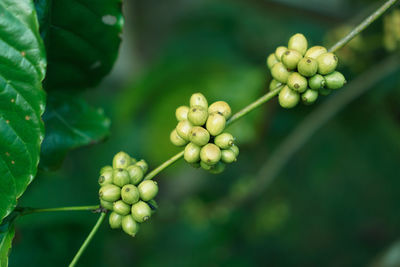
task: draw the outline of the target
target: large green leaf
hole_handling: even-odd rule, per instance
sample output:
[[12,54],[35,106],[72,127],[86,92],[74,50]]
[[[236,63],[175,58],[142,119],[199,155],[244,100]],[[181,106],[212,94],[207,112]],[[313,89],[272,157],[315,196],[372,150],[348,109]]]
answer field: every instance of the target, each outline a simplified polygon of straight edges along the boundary
[[14,226],[12,226],[4,232],[0,232],[0,266],[5,267],[9,266],[8,265],[8,256],[11,248],[12,242],[15,232]]
[[45,94],[40,83],[44,78],[46,66],[44,47],[40,35],[35,10],[30,0],[1,0],[0,5],[0,185],[0,220],[10,213],[15,206],[18,199],[35,176],[39,159],[40,145],[43,139],[44,130],[41,118],[45,105]]
[[100,141],[106,137],[109,133],[110,120],[104,116],[102,109],[96,109],[90,106],[81,98],[74,96],[68,96],[59,94],[53,95],[49,95],[46,111],[43,116],[46,127],[46,133],[42,147],[40,167],[46,170],[58,168],[67,152],[72,149],[85,145],[92,144]]
[[118,49],[121,41],[120,37],[123,24],[123,19],[120,0],[36,0],[36,7],[40,16],[41,28],[41,33],[45,40],[48,60],[48,70],[44,86],[46,90],[75,90],[96,86],[104,76],[109,73],[114,63],[118,53]]

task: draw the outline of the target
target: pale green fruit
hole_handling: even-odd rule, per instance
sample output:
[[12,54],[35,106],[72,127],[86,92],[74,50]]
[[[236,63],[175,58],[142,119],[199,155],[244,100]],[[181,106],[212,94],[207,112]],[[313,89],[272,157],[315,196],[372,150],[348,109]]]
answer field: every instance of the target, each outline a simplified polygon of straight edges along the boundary
[[179,136],[185,140],[185,141],[189,141],[190,139],[189,134],[190,136],[190,132],[193,126],[191,122],[187,120],[182,120],[184,121],[180,121],[177,125],[176,130]]
[[221,151],[221,158],[222,162],[227,163],[231,163],[236,161],[236,157],[235,152],[230,149],[225,149]]
[[118,186],[121,187],[129,183],[130,181],[130,176],[127,170],[120,168],[119,169],[115,169],[113,172],[113,184]]
[[122,187],[121,192],[121,197],[124,202],[131,205],[137,203],[139,200],[140,196],[138,188],[134,185],[133,184],[129,184]]
[[138,185],[139,195],[140,193],[140,198],[144,201],[148,201],[156,197],[156,196],[158,192],[158,187],[157,182],[156,182],[152,180],[145,180]]
[[230,117],[231,115],[231,109],[229,105],[229,104],[224,101],[216,101],[209,106],[208,111],[209,114],[218,113],[224,116],[227,121]]
[[318,69],[318,64],[316,60],[311,58],[305,57],[303,59],[299,61],[298,68],[298,72],[302,75],[306,77],[311,77],[315,75],[317,73]]
[[190,133],[190,141],[195,144],[199,146],[202,146],[208,143],[210,139],[210,135],[208,131],[202,127],[198,126],[194,126],[196,127],[193,127]]
[[281,61],[281,58],[284,53],[287,49],[287,47],[281,46],[280,46],[276,48],[275,53],[276,59],[279,61]]
[[113,210],[113,202],[109,202],[102,199],[100,199],[100,203],[101,207],[102,207],[108,210]]
[[266,64],[267,65],[269,69],[271,69],[273,65],[279,62],[274,53],[272,53],[267,57]]
[[103,171],[98,180],[99,185],[102,186],[108,184],[112,184],[113,182],[113,170],[111,169],[112,170]]
[[102,167],[100,170],[100,175],[104,173],[105,172],[109,171],[113,171],[113,170],[112,166],[107,165],[107,166]]
[[177,131],[176,130],[175,128],[170,134],[170,140],[173,145],[178,146],[183,146],[187,144],[189,142],[187,141],[178,135]]
[[298,51],[302,56],[306,53],[308,45],[308,44],[307,40],[303,34],[297,33],[290,38],[288,44],[288,49],[290,49]]
[[144,172],[142,168],[136,164],[137,165],[133,165],[129,166],[127,170],[129,174],[130,178],[130,183],[134,185],[136,185],[141,182],[144,176]]
[[318,70],[319,74],[325,75],[330,73],[334,71],[336,69],[338,62],[338,60],[337,56],[332,53],[328,52],[328,53],[321,54],[317,59],[318,66]]
[[187,120],[187,116],[189,111],[189,107],[187,106],[179,106],[176,110],[175,114],[178,121]]
[[196,93],[192,95],[190,99],[190,107],[199,106],[200,106],[206,109],[208,108],[208,104],[207,100],[203,94],[199,93]]
[[303,57],[302,56],[298,51],[294,50],[288,49],[282,56],[281,60],[285,67],[292,70],[296,69],[299,62]]
[[227,149],[231,147],[234,143],[234,138],[230,133],[224,132],[215,137],[214,142],[216,145],[222,149]]
[[221,158],[221,151],[219,147],[214,144],[210,143],[201,148],[200,155],[201,160],[209,165],[213,165],[217,163]]
[[291,108],[295,107],[298,103],[300,99],[300,98],[299,94],[291,89],[287,86],[285,86],[281,91],[279,94],[279,97],[278,97],[280,105],[284,108]]
[[147,162],[143,159],[139,161],[135,164],[138,166],[142,169],[144,174],[148,171],[148,166]]
[[120,197],[121,189],[117,186],[112,184],[108,184],[103,186],[99,189],[99,197],[103,200],[108,202],[112,202],[117,201]]
[[109,216],[109,223],[111,228],[113,229],[117,229],[121,227],[122,223],[123,216],[115,212],[111,212]]
[[132,216],[136,222],[142,223],[146,221],[150,218],[152,213],[151,210],[151,209],[148,204],[142,201],[140,201],[131,206],[133,207],[131,209]]
[[125,169],[126,168],[131,164],[131,157],[126,153],[122,151],[121,151],[114,156],[113,161],[113,168],[121,168]]
[[218,135],[223,132],[224,129],[226,124],[226,120],[224,116],[218,113],[212,113],[214,114],[210,114],[207,120],[206,124],[206,128],[210,135],[214,136]]
[[318,91],[312,90],[313,89],[308,89],[302,94],[301,98],[303,103],[307,105],[311,105],[312,104],[317,100],[318,96]]
[[306,78],[298,73],[297,72],[293,72],[288,78],[287,85],[289,88],[295,91],[300,93],[304,92],[307,88],[308,83]]
[[322,76],[323,75],[317,74],[313,76],[308,80],[309,87],[314,90],[319,90],[319,89],[324,87],[326,83],[325,80],[326,79]]
[[130,210],[131,206],[123,201],[121,200],[117,200],[119,201],[115,201],[113,205],[113,211],[121,215],[126,215],[130,213]]
[[203,108],[202,106],[192,106],[189,111],[188,116],[187,116],[192,125],[197,126],[199,126],[204,125],[208,117],[208,113],[207,108]]
[[270,83],[269,87],[270,91],[272,91],[276,89],[281,86],[282,86],[282,83],[274,79],[272,79],[272,81]]
[[346,82],[346,80],[342,73],[338,72],[339,71],[335,71],[329,74],[324,77],[326,82],[326,87],[330,89],[338,89],[342,87]]
[[124,232],[133,237],[135,237],[139,230],[139,225],[134,219],[132,215],[127,215],[122,218],[122,221],[121,225]]
[[186,162],[191,163],[197,163],[200,159],[200,153],[201,147],[195,144],[191,143],[187,144],[184,151],[184,158]]
[[327,51],[327,49],[325,47],[321,46],[314,46],[310,48],[309,48],[305,54],[304,56],[307,57],[314,59],[316,59],[322,54],[326,53]]
[[291,73],[284,65],[282,62],[279,62],[274,65],[271,70],[271,74],[274,79],[282,83],[286,83],[288,78]]

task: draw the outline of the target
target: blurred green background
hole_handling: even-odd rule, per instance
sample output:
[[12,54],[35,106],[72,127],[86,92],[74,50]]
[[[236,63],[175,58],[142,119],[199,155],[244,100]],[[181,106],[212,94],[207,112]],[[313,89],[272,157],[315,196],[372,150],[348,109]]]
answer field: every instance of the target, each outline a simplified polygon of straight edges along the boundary
[[[333,95],[321,98],[314,107],[300,106],[292,110],[283,110],[274,100],[240,121],[231,128],[238,141],[241,152],[237,163],[229,165],[224,173],[216,175],[190,167],[181,160],[158,176],[160,192],[157,198],[160,208],[148,223],[144,223],[137,237],[131,238],[119,230],[111,230],[105,222],[81,259],[79,266],[369,266],[400,238],[400,71],[384,77],[373,89],[351,103],[313,135],[285,166],[270,186],[263,188],[261,193],[240,205],[229,201],[253,194],[245,188],[258,179],[258,171],[284,138],[312,111]],[[98,204],[98,169],[111,162],[113,154],[123,150],[138,158],[145,158],[152,169],[180,150],[169,143],[169,134],[176,124],[174,113],[176,107],[187,103],[191,94],[200,90],[210,101],[227,100],[235,112],[266,92],[270,76],[265,66],[265,57],[279,45],[285,45],[292,34],[302,31],[313,45],[333,43],[383,1],[361,0],[280,0],[272,1],[252,0],[218,1],[149,0],[145,1],[125,1],[124,9],[126,24],[119,58],[113,71],[97,89],[87,90],[86,97],[91,104],[103,108],[112,121],[111,136],[103,143],[70,152],[59,172],[39,173],[19,202],[21,206],[48,207]],[[10,266],[65,266],[72,258],[97,219],[97,215],[86,212],[67,212],[30,215],[17,220],[16,236],[10,258]],[[388,52],[383,45],[383,20],[381,19],[363,33],[359,38],[340,51],[340,70],[345,73],[349,83],[366,70],[399,50]]]

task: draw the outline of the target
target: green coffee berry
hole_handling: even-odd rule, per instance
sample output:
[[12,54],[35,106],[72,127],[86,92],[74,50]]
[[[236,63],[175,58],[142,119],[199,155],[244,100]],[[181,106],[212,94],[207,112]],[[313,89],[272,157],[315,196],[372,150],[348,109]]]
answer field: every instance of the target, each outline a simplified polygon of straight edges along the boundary
[[122,187],[130,182],[130,176],[127,170],[125,170],[121,168],[117,169],[116,168],[113,172],[113,184],[118,186],[121,187]]
[[109,223],[111,228],[113,229],[117,229],[121,227],[122,223],[123,216],[115,212],[111,212],[109,216]]
[[342,87],[346,82],[346,80],[342,73],[338,72],[339,71],[335,71],[329,74],[324,77],[326,81],[326,87],[330,89],[338,89]]
[[139,191],[137,187],[131,184],[128,184],[121,188],[121,197],[124,202],[128,204],[134,204],[138,202],[140,197]]
[[213,174],[218,174],[223,172],[225,168],[226,165],[224,164],[225,163],[219,162],[213,166],[209,169],[209,172]]
[[299,61],[298,68],[298,72],[302,75],[306,77],[310,77],[316,74],[318,69],[318,66],[317,61],[311,58],[306,58],[306,57]]
[[185,147],[184,154],[184,158],[186,162],[191,163],[197,163],[200,159],[200,153],[201,147],[195,144],[191,143],[190,143]]
[[308,79],[308,83],[309,87],[314,90],[319,90],[319,89],[324,87],[326,82],[325,83],[325,78],[321,75],[319,74],[317,74]]
[[316,59],[322,54],[326,53],[327,51],[327,49],[325,47],[321,46],[314,46],[310,48],[306,51],[306,52],[304,56],[307,57],[314,59]]
[[122,200],[118,200],[113,203],[113,211],[121,215],[126,215],[130,213],[130,205],[129,205],[123,201]]
[[318,67],[318,72],[323,75],[329,74],[329,73],[333,72],[336,68],[338,63],[338,59],[337,56],[332,53],[328,52],[328,53],[321,54],[317,59]]
[[304,92],[307,88],[308,83],[306,78],[296,72],[293,72],[288,78],[287,85],[289,88],[295,91],[300,93]]
[[218,113],[212,113],[214,114],[210,114],[207,120],[206,124],[206,128],[210,135],[215,136],[221,134],[224,129],[226,124],[226,120],[224,116]]
[[225,132],[215,137],[214,142],[216,145],[222,149],[227,149],[231,147],[234,143],[234,137],[229,133]]
[[178,121],[187,120],[187,116],[189,111],[189,107],[187,106],[179,106],[176,110],[175,114]]
[[272,81],[270,83],[269,87],[270,91],[272,91],[276,89],[282,85],[282,83],[274,79],[272,79]]
[[114,156],[113,161],[113,168],[123,168],[123,169],[128,167],[131,163],[131,157],[126,153],[122,151],[121,151]]
[[289,69],[293,70],[297,68],[298,63],[302,58],[302,56],[298,51],[289,49],[287,50],[286,50],[282,56],[281,60],[284,65]]
[[208,108],[208,104],[207,100],[203,94],[199,93],[196,93],[192,95],[190,99],[190,107],[199,106],[200,106],[206,109]]
[[282,83],[286,83],[289,75],[290,75],[290,71],[287,70],[287,69],[282,62],[279,62],[274,65],[271,70],[271,74],[274,79]]
[[201,160],[206,163],[210,165],[216,164],[221,158],[221,151],[219,147],[214,144],[210,143],[201,148],[200,155]]
[[239,149],[238,146],[234,145],[232,145],[229,149],[233,151],[234,152],[236,157],[238,157],[239,153]]
[[113,182],[113,171],[111,170],[107,170],[109,171],[104,171],[101,175],[98,180],[98,184],[99,182],[100,186],[102,186],[106,184],[112,184]]
[[193,126],[192,123],[188,120],[182,120],[184,121],[180,121],[177,125],[176,130],[179,136],[184,139],[184,140],[189,141],[189,135],[191,130]]
[[209,171],[212,167],[212,165],[208,165],[208,164],[202,161],[200,161],[200,165],[204,170]]
[[150,218],[152,213],[151,210],[151,209],[148,204],[142,201],[140,201],[133,205],[132,206],[131,210],[132,216],[136,222],[142,223]]
[[281,46],[280,46],[276,48],[275,53],[276,59],[279,61],[281,61],[281,58],[284,53],[287,49],[287,47]]
[[229,105],[229,104],[224,101],[216,101],[209,106],[208,111],[209,114],[216,113],[218,113],[224,116],[227,121],[230,118],[231,114],[231,109]]
[[236,161],[236,157],[235,152],[230,149],[225,149],[221,151],[221,161],[225,163],[231,163]]
[[208,113],[206,108],[204,108],[201,106],[195,106],[191,107],[187,116],[189,121],[195,126],[199,126],[204,125],[208,117]]
[[101,175],[105,172],[109,171],[113,171],[113,170],[112,166],[107,165],[107,166],[102,167],[100,170],[100,175]]
[[278,97],[280,105],[284,108],[291,108],[295,107],[298,103],[300,98],[299,94],[291,89],[287,86],[285,86],[281,91],[279,94],[279,97]]
[[142,159],[142,160],[139,161],[135,164],[138,166],[142,169],[144,174],[148,171],[148,165],[146,161]]
[[202,146],[208,143],[210,139],[210,135],[208,131],[202,127],[198,126],[194,126],[196,127],[193,127],[190,133],[190,141],[195,144],[199,146]]
[[306,53],[308,45],[308,44],[307,40],[303,34],[297,33],[290,38],[288,44],[288,49],[290,49],[298,51],[302,56]]
[[152,180],[145,180],[138,185],[139,195],[140,193],[140,198],[144,201],[148,201],[152,199],[157,195],[158,191],[158,187],[157,182],[156,182]]
[[137,160],[135,158],[131,157],[131,165],[133,165],[137,163]]
[[131,215],[127,215],[122,218],[122,222],[121,225],[124,232],[133,237],[135,237],[139,230],[139,225],[134,219]]
[[322,96],[326,96],[329,95],[332,91],[331,89],[327,88],[320,88],[319,90],[319,94],[324,95]]
[[271,69],[273,65],[279,62],[274,53],[272,53],[267,57],[266,64],[267,65],[269,69]]
[[112,202],[117,201],[120,197],[121,189],[117,186],[112,184],[108,184],[103,186],[99,189],[99,195],[101,199],[105,201]]
[[318,97],[318,91],[313,90],[311,89],[307,89],[301,96],[302,102],[307,105],[313,104],[317,99]]
[[187,141],[178,135],[177,131],[176,130],[175,128],[170,134],[170,139],[171,143],[175,145],[176,146],[182,146],[186,145],[188,141]]
[[100,203],[101,207],[102,207],[108,210],[112,210],[113,208],[113,202],[109,202],[102,199],[100,199]]
[[139,184],[142,180],[144,175],[144,173],[141,167],[136,164],[137,165],[133,165],[129,166],[127,170],[129,174],[130,178],[130,183],[134,185],[135,185]]

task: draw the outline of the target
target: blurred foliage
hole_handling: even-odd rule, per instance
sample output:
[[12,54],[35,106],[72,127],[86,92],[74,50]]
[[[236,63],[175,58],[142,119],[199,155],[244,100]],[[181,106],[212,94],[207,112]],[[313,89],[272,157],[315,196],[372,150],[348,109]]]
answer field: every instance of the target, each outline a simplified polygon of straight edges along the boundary
[[[307,107],[285,110],[278,107],[275,100],[237,123],[232,129],[238,137],[241,152],[237,163],[230,165],[223,174],[214,175],[192,168],[181,161],[168,169],[156,178],[160,185],[159,209],[150,223],[143,226],[139,235],[133,239],[119,231],[113,231],[105,223],[82,257],[81,266],[357,266],[367,266],[400,236],[399,190],[400,186],[398,164],[400,156],[400,76],[394,75],[382,81],[380,85],[347,107],[319,131],[291,160],[275,182],[258,198],[241,206],[213,206],[227,195],[234,197],[253,193],[246,190],[263,163],[280,142],[314,107]],[[175,123],[174,112],[176,107],[186,103],[193,92],[201,91],[211,100],[227,100],[236,112],[265,91],[269,80],[264,64],[266,55],[296,32],[303,32],[313,44],[333,42],[354,23],[350,18],[365,6],[365,1],[326,0],[327,9],[312,0],[296,1],[128,1],[125,12],[128,23],[124,38],[135,42],[125,42],[116,70],[98,92],[90,92],[90,101],[97,106],[104,106],[106,114],[112,118],[111,137],[105,143],[71,152],[59,173],[41,173],[20,201],[22,206],[48,206],[97,204],[97,177],[100,167],[110,162],[114,153],[123,150],[148,161],[151,169],[178,151],[169,143],[168,136]],[[64,266],[70,261],[98,216],[83,212],[29,215],[19,220],[16,226],[16,237],[10,259],[10,266]],[[349,81],[388,53],[383,46],[383,25],[380,19],[341,55],[342,69]],[[119,69],[118,64],[130,67]],[[371,0],[367,4],[379,3]]]

